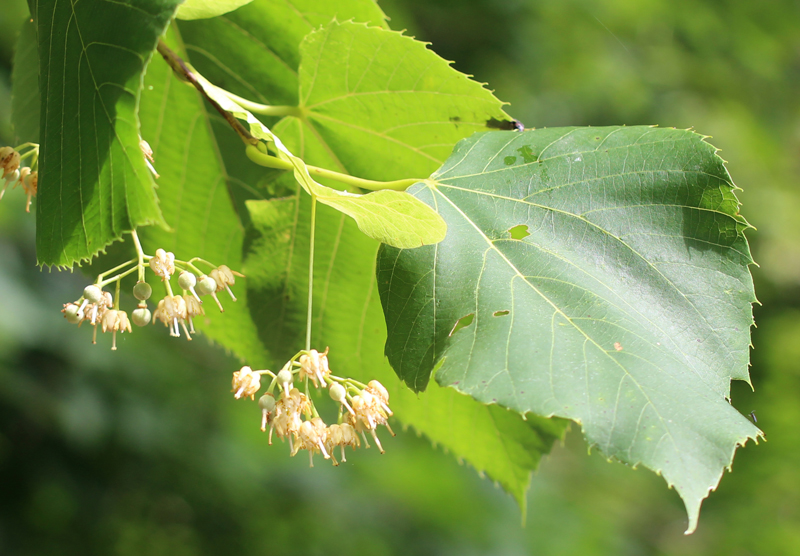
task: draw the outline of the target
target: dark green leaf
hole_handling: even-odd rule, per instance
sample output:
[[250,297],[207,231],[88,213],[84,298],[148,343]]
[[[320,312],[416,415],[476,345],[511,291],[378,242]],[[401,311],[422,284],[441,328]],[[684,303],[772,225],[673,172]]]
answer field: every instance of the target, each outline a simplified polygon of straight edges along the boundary
[[37,256],[40,264],[67,266],[90,258],[128,230],[138,226],[163,222],[154,189],[154,183],[139,147],[137,111],[143,72],[160,36],[174,13],[178,0],[152,0],[132,5],[104,0],[96,2],[60,2],[42,0],[34,3],[33,10],[37,17],[40,72],[39,82],[42,99],[40,134],[42,139],[37,210]]
[[[715,149],[689,130],[639,128],[574,128],[478,134],[460,143],[429,186],[415,186],[415,194],[438,210],[448,223],[448,237],[436,246],[404,251],[385,247],[379,255],[378,278],[389,334],[385,352],[399,376],[415,389],[423,389],[436,366],[436,380],[487,403],[496,403],[520,412],[573,419],[582,425],[585,436],[608,456],[635,465],[641,463],[663,475],[685,500],[691,532],[696,526],[700,504],[730,464],[736,447],[761,432],[727,403],[731,378],[747,380],[754,294],[748,266],[752,262],[731,180]],[[473,314],[473,322],[454,332],[458,321]]]
[[31,21],[26,21],[23,25],[15,50],[12,75],[12,111],[11,116],[14,127],[15,143],[20,144],[26,142],[39,143],[39,114],[40,110],[38,49],[35,24]]

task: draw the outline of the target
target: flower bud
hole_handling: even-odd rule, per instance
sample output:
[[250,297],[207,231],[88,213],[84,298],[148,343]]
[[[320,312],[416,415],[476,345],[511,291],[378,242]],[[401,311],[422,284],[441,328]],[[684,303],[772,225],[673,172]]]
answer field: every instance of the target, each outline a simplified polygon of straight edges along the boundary
[[133,294],[135,298],[141,301],[145,301],[149,299],[152,293],[152,287],[146,282],[140,281],[133,287]]

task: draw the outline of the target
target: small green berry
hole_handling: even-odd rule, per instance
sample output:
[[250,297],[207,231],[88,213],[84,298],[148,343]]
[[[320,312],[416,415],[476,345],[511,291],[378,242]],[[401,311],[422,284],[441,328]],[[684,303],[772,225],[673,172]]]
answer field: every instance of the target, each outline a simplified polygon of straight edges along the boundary
[[82,320],[83,316],[80,312],[80,307],[74,304],[70,304],[65,307],[64,312],[65,317],[69,323],[73,324],[77,324]]
[[133,311],[132,316],[132,322],[136,325],[141,327],[145,326],[150,323],[151,317],[151,312],[146,308],[138,308]]
[[259,405],[261,409],[268,412],[272,412],[276,406],[276,402],[274,397],[272,394],[266,393],[259,400]]
[[101,300],[103,292],[98,286],[94,285],[88,285],[84,290],[83,294],[85,299],[90,303],[97,303]]
[[152,287],[146,282],[140,281],[133,287],[133,293],[135,298],[141,301],[144,301],[149,299],[152,293]]
[[192,273],[188,271],[183,271],[179,276],[178,282],[180,287],[185,290],[190,290],[197,284],[196,276]]
[[209,295],[216,292],[217,285],[214,279],[209,276],[203,276],[197,284],[196,289],[197,293],[201,295]]
[[329,394],[332,399],[337,402],[342,402],[346,397],[346,388],[339,383],[332,383],[329,389]]

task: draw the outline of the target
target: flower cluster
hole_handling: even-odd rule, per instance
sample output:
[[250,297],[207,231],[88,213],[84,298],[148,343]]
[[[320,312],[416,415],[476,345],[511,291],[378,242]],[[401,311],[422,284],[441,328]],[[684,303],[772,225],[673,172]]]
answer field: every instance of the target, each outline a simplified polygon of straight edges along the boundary
[[[381,453],[385,453],[375,430],[382,424],[394,435],[387,421],[392,412],[389,407],[389,393],[381,383],[375,380],[366,385],[352,379],[334,376],[331,372],[328,361],[328,349],[321,353],[312,349],[301,351],[276,374],[268,370],[255,371],[248,365],[233,373],[232,390],[236,399],[249,398],[254,399],[261,387],[261,377],[266,375],[272,379],[266,391],[257,401],[262,412],[261,431],[269,430],[268,444],[272,444],[273,435],[282,440],[288,440],[291,456],[296,455],[301,450],[308,450],[310,464],[313,468],[313,454],[320,454],[326,459],[330,459],[335,466],[340,465],[333,452],[340,447],[341,461],[346,461],[345,447],[359,448],[363,438],[364,446],[369,447],[366,432],[371,435]],[[329,396],[339,405],[338,422],[329,426],[321,419],[315,406],[308,393],[309,381],[318,389],[328,388]],[[294,384],[296,378],[306,391],[302,392]]]
[[[64,305],[62,311],[68,322],[80,325],[88,320],[94,328],[93,343],[96,343],[98,325],[103,332],[113,332],[112,349],[116,350],[116,333],[131,332],[131,323],[140,327],[159,321],[167,327],[171,336],[179,337],[182,329],[188,341],[196,333],[193,318],[205,314],[201,297],[211,295],[221,311],[225,311],[216,293],[226,288],[235,302],[236,300],[229,286],[235,284],[235,276],[244,277],[224,265],[216,266],[197,257],[188,261],[177,260],[173,253],[158,248],[152,257],[142,252],[137,235],[133,232],[134,242],[137,248],[138,257],[99,275],[95,283],[86,287],[80,299]],[[138,272],[139,280],[133,288],[133,295],[139,302],[130,319],[125,311],[119,310],[120,281],[134,272]],[[148,269],[160,278],[165,288],[165,296],[159,300],[153,313],[148,308],[147,303],[153,292],[151,285],[143,280]],[[175,295],[172,288],[171,279],[179,270],[178,283],[183,295]],[[116,293],[114,297],[102,288],[110,284],[116,284]],[[195,264],[204,264],[212,268],[207,275],[199,270]]]
[[[11,185],[15,188],[20,185],[27,196],[26,212],[30,212],[32,198],[36,196],[38,187],[38,173],[37,168],[39,145],[27,143],[15,148],[8,146],[0,147],[0,186],[0,200],[4,196],[6,189]],[[30,167],[21,167],[22,160],[32,156]],[[19,151],[31,147],[25,152]]]

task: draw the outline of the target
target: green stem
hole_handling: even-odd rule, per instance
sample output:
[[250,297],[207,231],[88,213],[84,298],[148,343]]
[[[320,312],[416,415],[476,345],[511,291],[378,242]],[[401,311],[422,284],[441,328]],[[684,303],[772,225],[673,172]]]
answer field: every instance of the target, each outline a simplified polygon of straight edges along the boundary
[[141,282],[145,280],[144,272],[145,274],[144,265],[144,253],[137,233],[135,229],[131,231],[131,233],[137,253],[138,261],[138,281]]
[[114,280],[104,280],[104,277],[121,269],[135,262],[136,261],[132,259],[98,275],[97,280],[98,284],[102,282],[105,284],[109,283]]
[[[311,176],[316,177],[333,179],[338,182],[368,190],[374,190],[389,189],[403,191],[412,185],[425,180],[414,178],[404,179],[385,182],[365,179],[313,166],[306,165],[308,171]],[[246,153],[251,160],[257,164],[266,167],[287,170],[293,170],[294,166],[291,162],[263,153],[254,146],[248,145],[246,148]]]
[[101,288],[110,283],[120,280],[125,277],[137,270],[137,267],[132,267],[126,271],[116,275],[106,280],[98,281],[96,285]]
[[262,115],[279,117],[290,116],[299,118],[303,116],[303,111],[300,107],[292,106],[277,106],[260,104],[240,97],[221,88],[212,85],[215,90],[225,95],[230,99],[251,112]]
[[117,280],[116,285],[115,294],[114,305],[114,309],[118,311],[120,307],[119,302],[120,294],[121,280]]
[[308,290],[308,301],[307,324],[305,350],[309,351],[311,347],[312,315],[313,291],[313,280],[314,260],[315,238],[316,212],[316,205],[317,203],[316,196],[311,195],[311,204],[310,244],[309,267]]
[[174,297],[173,292],[171,286],[169,277],[166,277],[163,281],[165,285],[167,293],[170,297]]

